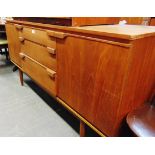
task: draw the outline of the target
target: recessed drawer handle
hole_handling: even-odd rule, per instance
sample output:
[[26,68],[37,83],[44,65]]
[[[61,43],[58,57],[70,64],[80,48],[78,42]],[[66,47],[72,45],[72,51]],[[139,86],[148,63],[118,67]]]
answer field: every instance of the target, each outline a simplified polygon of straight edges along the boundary
[[55,79],[56,72],[52,70],[47,68],[46,70],[49,76],[53,79]]
[[56,53],[56,49],[49,47],[47,47],[47,50],[50,54],[55,55]]
[[22,59],[26,58],[25,57],[24,53],[19,53],[20,58]]
[[24,42],[25,38],[24,40],[24,37],[19,37],[20,42]]
[[18,24],[15,24],[16,29],[21,30],[23,30],[23,26]]

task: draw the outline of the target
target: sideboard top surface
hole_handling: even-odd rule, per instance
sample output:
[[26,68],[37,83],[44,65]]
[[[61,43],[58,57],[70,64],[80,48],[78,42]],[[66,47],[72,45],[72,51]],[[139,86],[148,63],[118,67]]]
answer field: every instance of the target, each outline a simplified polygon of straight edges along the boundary
[[23,21],[11,20],[6,21],[9,23],[13,23],[20,24],[28,26],[35,27],[52,30],[57,31],[62,31],[68,33],[79,33],[83,35],[88,34],[94,35],[97,36],[105,36],[124,39],[130,40],[134,40],[137,39],[151,36],[155,36],[155,26],[151,26],[135,25],[105,25],[89,26],[75,27],[65,26],[61,26],[48,24],[44,24],[32,22]]
[[123,35],[129,36],[134,39],[144,37],[150,35],[148,36],[153,35],[155,35],[155,26],[151,26],[135,25],[99,25],[97,26],[88,26],[80,27],[76,27],[77,29],[93,31],[108,33],[109,33],[110,36],[110,34]]

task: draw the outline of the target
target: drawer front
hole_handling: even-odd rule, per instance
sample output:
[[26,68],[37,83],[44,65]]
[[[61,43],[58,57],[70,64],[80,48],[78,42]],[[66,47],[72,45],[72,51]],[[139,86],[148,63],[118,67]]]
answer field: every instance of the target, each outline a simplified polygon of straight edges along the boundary
[[56,39],[54,37],[50,37],[47,33],[46,31],[35,29],[24,27],[23,28],[21,32],[20,30],[20,36],[23,37],[23,38],[34,42],[48,47],[56,48]]
[[26,73],[41,86],[48,92],[53,95],[56,96],[56,72],[53,71],[41,65],[34,61],[33,60],[22,53],[20,53],[20,55],[22,62],[22,68],[25,73]]
[[49,47],[45,47],[32,42],[27,40],[26,39],[22,45],[21,43],[21,52],[27,55],[40,63],[49,68],[55,71],[56,71],[56,50],[53,48]]

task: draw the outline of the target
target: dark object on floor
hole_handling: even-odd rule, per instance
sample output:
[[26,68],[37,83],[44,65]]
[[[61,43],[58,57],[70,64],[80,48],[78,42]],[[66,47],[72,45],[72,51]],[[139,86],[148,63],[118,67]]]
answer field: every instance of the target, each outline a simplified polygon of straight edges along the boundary
[[153,92],[152,98],[151,96],[150,102],[145,104],[137,109],[129,113],[127,117],[127,122],[130,128],[137,136],[142,137],[155,137],[155,89]]
[[0,53],[1,55],[5,55],[6,56],[6,60],[9,60],[8,44],[7,38],[6,35],[5,25],[3,24],[1,24],[0,27]]
[[122,121],[122,125],[119,131],[118,137],[135,137],[136,136],[133,132],[129,127],[126,121],[126,119],[125,117]]
[[18,69],[17,65],[16,67],[15,65],[12,70],[13,70],[13,72],[17,71]]
[[8,60],[8,54],[9,56],[8,51],[8,43],[6,39],[0,39],[0,53],[1,55],[5,55],[6,56],[6,60]]

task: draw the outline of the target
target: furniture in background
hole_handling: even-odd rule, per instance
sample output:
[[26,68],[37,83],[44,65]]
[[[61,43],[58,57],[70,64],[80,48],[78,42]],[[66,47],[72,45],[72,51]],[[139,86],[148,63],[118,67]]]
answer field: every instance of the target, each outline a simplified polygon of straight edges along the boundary
[[107,24],[114,24],[118,23],[118,18],[114,17],[60,17],[62,18],[58,17],[43,17],[45,18],[39,17],[38,18],[32,17],[14,17],[15,20],[24,21],[34,22],[46,24],[58,25],[65,26],[77,26],[90,25]]
[[8,54],[9,56],[8,51],[8,44],[6,36],[5,25],[5,24],[0,23],[0,53],[1,55],[5,55],[6,56],[6,60],[8,60]]
[[155,137],[155,90],[154,90],[151,97],[149,101],[143,105],[142,105],[136,109],[130,112],[127,116],[127,121],[128,125],[132,131],[133,131],[136,136],[145,137]]
[[36,17],[14,17],[15,20],[21,21],[25,21],[41,23],[46,24],[58,25],[65,26],[77,26],[94,25],[113,24],[117,24],[122,20],[126,20],[127,22],[127,24],[142,25],[155,25],[155,22],[153,22],[154,18],[152,17],[60,17]]
[[151,26],[155,26],[155,17],[151,17],[149,25]]
[[10,56],[11,60],[19,69],[21,83],[23,86],[23,72],[27,74],[39,85],[60,103],[81,120],[80,127],[80,135],[84,136],[86,123],[89,126],[102,136],[119,136],[125,122],[126,116],[129,112],[143,104],[147,100],[150,95],[150,91],[155,80],[155,69],[154,65],[155,59],[155,28],[147,26],[140,26],[126,25],[122,26],[118,25],[100,25],[96,26],[68,27],[24,21],[13,20],[7,22],[6,27]]
[[143,22],[147,22],[144,24],[149,24],[149,22],[150,18],[138,17],[73,17],[72,21],[72,25],[75,26],[91,25],[107,24],[117,24],[120,22],[118,21],[126,20],[127,24],[142,25],[145,23]]

